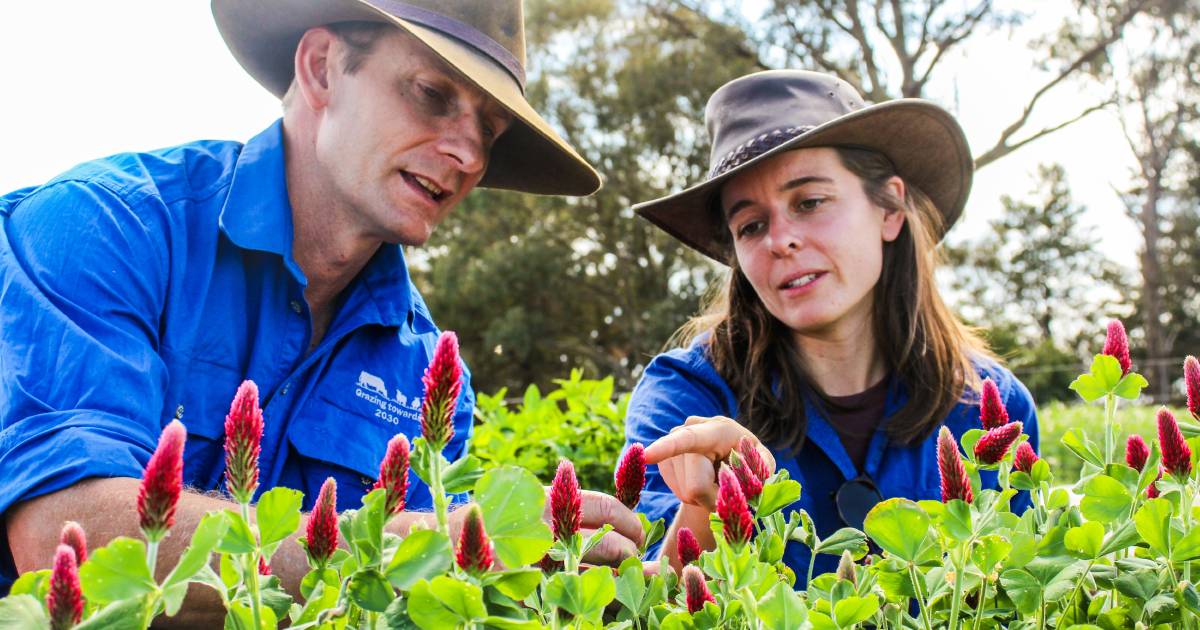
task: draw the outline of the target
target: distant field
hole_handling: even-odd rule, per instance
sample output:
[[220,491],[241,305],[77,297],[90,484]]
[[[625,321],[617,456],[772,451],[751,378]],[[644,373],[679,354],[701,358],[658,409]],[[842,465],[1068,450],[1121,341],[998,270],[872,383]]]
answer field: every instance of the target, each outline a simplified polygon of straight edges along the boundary
[[[1077,479],[1082,462],[1061,443],[1061,436],[1071,427],[1083,427],[1091,439],[1099,444],[1103,443],[1104,410],[1101,402],[1090,405],[1055,402],[1039,408],[1040,444],[1041,456],[1047,460],[1055,474],[1055,483],[1060,484],[1067,480]],[[1155,405],[1132,405],[1127,403],[1118,407],[1117,422],[1118,451],[1123,461],[1124,443],[1131,433],[1139,433],[1148,444],[1157,439],[1156,414],[1159,407]],[[1186,408],[1169,408],[1179,422],[1194,422]]]

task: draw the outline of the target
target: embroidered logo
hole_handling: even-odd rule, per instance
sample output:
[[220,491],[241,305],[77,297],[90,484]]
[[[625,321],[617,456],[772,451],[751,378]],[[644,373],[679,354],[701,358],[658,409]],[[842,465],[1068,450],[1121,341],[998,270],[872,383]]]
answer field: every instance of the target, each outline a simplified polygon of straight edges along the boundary
[[366,371],[361,371],[355,384],[355,396],[369,403],[374,407],[373,416],[393,425],[398,425],[402,419],[416,422],[420,422],[420,410],[422,406],[422,400],[420,395],[407,396],[397,386],[394,399],[389,396],[387,387],[382,378]]

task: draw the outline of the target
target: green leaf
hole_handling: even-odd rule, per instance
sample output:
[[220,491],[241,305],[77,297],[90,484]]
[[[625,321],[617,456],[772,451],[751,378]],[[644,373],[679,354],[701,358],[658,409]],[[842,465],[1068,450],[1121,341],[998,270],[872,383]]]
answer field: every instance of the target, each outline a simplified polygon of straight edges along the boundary
[[1190,561],[1200,557],[1200,528],[1192,528],[1180,539],[1172,545],[1171,556],[1171,560],[1177,562]]
[[765,484],[762,493],[759,498],[756,518],[762,519],[798,501],[801,495],[801,484],[795,480],[785,479]]
[[388,580],[396,589],[407,590],[415,583],[421,580],[429,580],[448,571],[452,565],[453,557],[450,539],[436,530],[416,530],[402,540],[385,572]]
[[542,624],[534,620],[520,620],[497,616],[488,616],[481,623],[488,628],[494,628],[497,630],[537,630],[545,628]]
[[49,580],[52,572],[49,568],[44,570],[32,571],[20,575],[10,588],[9,596],[24,594],[28,594],[39,600],[44,600],[48,590]]
[[240,554],[253,553],[257,548],[257,541],[254,534],[249,525],[240,514],[232,510],[225,510],[226,520],[229,526],[215,549],[221,553]]
[[1011,569],[1003,573],[1000,577],[1000,581],[1006,593],[1013,602],[1019,612],[1026,615],[1030,615],[1039,608],[1041,601],[1042,585],[1027,571],[1023,569]]
[[277,619],[286,617],[294,600],[290,594],[282,588],[279,576],[260,576],[260,596],[262,605],[273,610]]
[[582,575],[577,575],[566,573],[556,573],[545,586],[545,600],[547,604],[559,607],[577,616],[598,620],[606,605],[615,598],[616,586],[610,570],[606,567],[593,567]]
[[1130,573],[1124,572],[1115,579],[1115,585],[1118,591],[1122,594],[1136,599],[1143,604],[1159,592],[1158,586],[1159,578],[1155,571],[1138,571]]
[[988,535],[978,538],[971,550],[971,559],[976,567],[985,574],[995,571],[1008,555],[1014,546],[1003,537],[998,535]]
[[459,616],[442,604],[432,592],[428,581],[421,580],[413,584],[407,596],[407,613],[410,619],[424,630],[438,630],[458,627],[462,622]]
[[440,602],[463,621],[478,621],[487,616],[487,611],[484,604],[482,590],[476,585],[445,576],[439,576],[430,581],[430,592],[438,598]]
[[630,557],[620,564],[616,585],[615,598],[627,608],[634,616],[638,616],[640,606],[646,592],[646,580],[641,562],[637,557]]
[[469,455],[454,462],[443,471],[443,483],[445,492],[449,494],[456,494],[470,491],[484,473],[481,462],[477,456]]
[[1053,481],[1053,475],[1049,465],[1044,459],[1040,459],[1033,464],[1030,475],[1036,484],[1049,483]]
[[0,600],[0,630],[20,630],[43,629],[49,628],[49,619],[41,601],[28,594],[14,594]]
[[349,540],[361,565],[375,564],[381,559],[383,547],[383,530],[386,519],[385,510],[386,492],[385,488],[377,488],[365,495],[362,500],[362,507],[353,514],[350,526],[351,535]]
[[1101,387],[1103,387],[1106,393],[1114,391],[1122,378],[1123,372],[1119,362],[1115,357],[1104,354],[1098,354],[1093,357],[1093,361],[1090,369],[1090,373]]
[[153,591],[157,586],[151,575],[146,560],[146,548],[142,541],[119,536],[106,546],[94,551],[79,570],[83,593],[88,600],[100,604],[114,601],[134,598]]
[[828,537],[820,541],[815,549],[816,553],[835,555],[841,555],[843,551],[849,550],[856,561],[867,554],[869,548],[866,534],[854,528],[845,527],[836,531]]
[[188,590],[188,582],[182,582],[162,589],[162,600],[165,614],[169,617],[173,617],[181,607]]
[[[316,580],[308,595],[299,615],[293,622],[293,627],[315,621],[318,615],[323,611],[336,606],[339,594],[337,578],[335,573],[333,585],[321,579]],[[398,598],[394,601],[403,601],[403,598]],[[307,575],[315,575],[315,572],[311,572]],[[389,606],[389,613],[394,606]],[[327,569],[326,571],[333,572]]]
[[803,627],[808,618],[808,610],[802,598],[787,584],[779,583],[774,586],[758,603],[756,612],[760,621],[764,623],[769,630],[792,630]]
[[1116,386],[1113,391],[1116,396],[1128,400],[1136,400],[1140,395],[1141,390],[1148,386],[1148,381],[1140,374],[1135,372],[1131,372],[1123,377]]
[[363,609],[375,612],[384,612],[395,596],[391,586],[386,578],[377,570],[373,568],[357,570],[351,577],[348,588],[351,599]]
[[944,503],[944,509],[940,522],[946,534],[956,540],[967,540],[974,534],[970,504],[958,499],[952,499],[951,501]]
[[978,441],[987,433],[981,429],[970,429],[963,434],[960,441],[967,456],[974,459],[974,448]]
[[1064,541],[1066,548],[1079,558],[1087,560],[1094,560],[1100,557],[1105,531],[1104,526],[1095,521],[1088,521],[1077,527],[1070,528],[1065,534]]
[[1086,402],[1090,403],[1103,397],[1107,392],[1101,383],[1093,376],[1089,374],[1081,374],[1069,385],[1069,389],[1076,391],[1079,396]]
[[229,526],[225,513],[220,511],[207,512],[201,519],[194,532],[189,546],[163,584],[163,589],[169,589],[173,586],[185,583],[190,580],[203,568],[208,565],[212,551],[224,536]]
[[1172,513],[1172,507],[1169,500],[1163,498],[1149,499],[1133,516],[1137,531],[1154,552],[1162,557],[1170,557],[1171,548],[1169,543],[1170,529],[1170,520]]
[[492,539],[496,555],[507,568],[518,568],[540,560],[553,543],[553,534],[541,519],[545,503],[545,490],[531,473],[521,468],[512,466],[501,466],[488,471],[475,485],[475,498],[483,514],[486,529]]
[[261,540],[261,545],[265,547],[285,539],[296,531],[300,522],[300,513],[303,496],[299,491],[284,487],[276,487],[262,494],[259,498],[256,507],[256,518]]
[[[253,612],[249,605],[241,600],[230,602],[226,618],[226,628],[249,629],[254,629]],[[260,607],[260,614],[261,630],[268,630],[276,628],[278,624],[275,614],[270,608]]]
[[1103,468],[1104,464],[1103,457],[1096,447],[1086,436],[1082,431],[1076,428],[1071,428],[1065,432],[1061,439],[1061,443],[1082,460],[1099,468]]
[[914,502],[901,498],[892,498],[876,505],[868,514],[864,523],[864,530],[882,549],[903,560],[911,562],[917,558],[928,532],[930,523],[927,514]]
[[146,596],[111,602],[78,625],[74,626],[74,630],[140,630],[144,627],[143,620],[145,614]]
[[1097,475],[1088,480],[1083,489],[1084,496],[1080,504],[1080,510],[1083,515],[1090,520],[1106,523],[1128,515],[1133,501],[1133,497],[1122,483],[1110,477],[1103,475]]
[[1136,544],[1142,540],[1137,530],[1133,519],[1125,519],[1117,529],[1108,537],[1100,551],[1100,555],[1105,556],[1118,551],[1123,550]]
[[832,617],[837,625],[842,628],[847,628],[866,620],[876,613],[880,607],[879,600],[872,594],[864,597],[852,596],[843,598],[834,605]]
[[524,599],[540,585],[542,577],[541,569],[532,568],[530,569],[521,569],[509,570],[497,573],[492,573],[489,577],[496,576],[489,584],[505,595],[515,600],[520,601]]

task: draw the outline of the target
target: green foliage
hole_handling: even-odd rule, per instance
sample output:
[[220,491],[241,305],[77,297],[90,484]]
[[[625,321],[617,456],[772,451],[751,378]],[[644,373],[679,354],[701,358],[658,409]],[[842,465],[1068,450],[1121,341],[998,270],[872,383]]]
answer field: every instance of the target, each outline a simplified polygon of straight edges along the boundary
[[[1039,455],[1046,460],[1050,467],[1060,479],[1079,478],[1084,463],[1061,441],[1071,428],[1088,428],[1092,430],[1100,426],[1095,408],[1087,405],[1056,402],[1041,406],[1038,410],[1040,437]],[[1123,454],[1125,441],[1130,434],[1140,434],[1149,444],[1157,439],[1157,429],[1155,421],[1157,406],[1136,404],[1119,408],[1117,412],[1118,431],[1116,443]],[[1182,420],[1191,417],[1185,408],[1172,408],[1175,417]],[[1096,452],[1096,459],[1101,456]]]

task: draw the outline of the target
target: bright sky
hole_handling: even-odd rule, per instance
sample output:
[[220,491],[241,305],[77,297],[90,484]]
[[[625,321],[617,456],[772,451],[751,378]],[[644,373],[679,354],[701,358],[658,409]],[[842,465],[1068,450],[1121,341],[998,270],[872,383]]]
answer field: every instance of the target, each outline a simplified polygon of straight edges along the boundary
[[[279,103],[249,78],[226,50],[212,20],[206,0],[70,0],[66,2],[0,2],[0,59],[5,59],[5,85],[0,96],[0,193],[43,181],[77,163],[116,152],[151,149],[202,138],[246,140],[279,116]],[[952,234],[955,239],[976,236],[1000,211],[1000,195],[1028,196],[1039,162],[1063,162],[1076,202],[1086,205],[1108,256],[1132,268],[1135,264],[1136,239],[1128,238],[1133,228],[1112,188],[1127,182],[1133,159],[1113,114],[1099,113],[1001,160],[977,174],[969,208]],[[1028,54],[1001,33],[985,41],[972,40],[965,54],[948,60],[942,83],[932,86],[931,95],[958,113],[976,154],[991,146],[1002,128],[1016,116],[1026,99],[1042,83]],[[1053,123],[1086,105],[1078,90],[1069,87],[1048,101],[1043,123]],[[1050,26],[1057,20],[1041,12],[1037,19]]]

